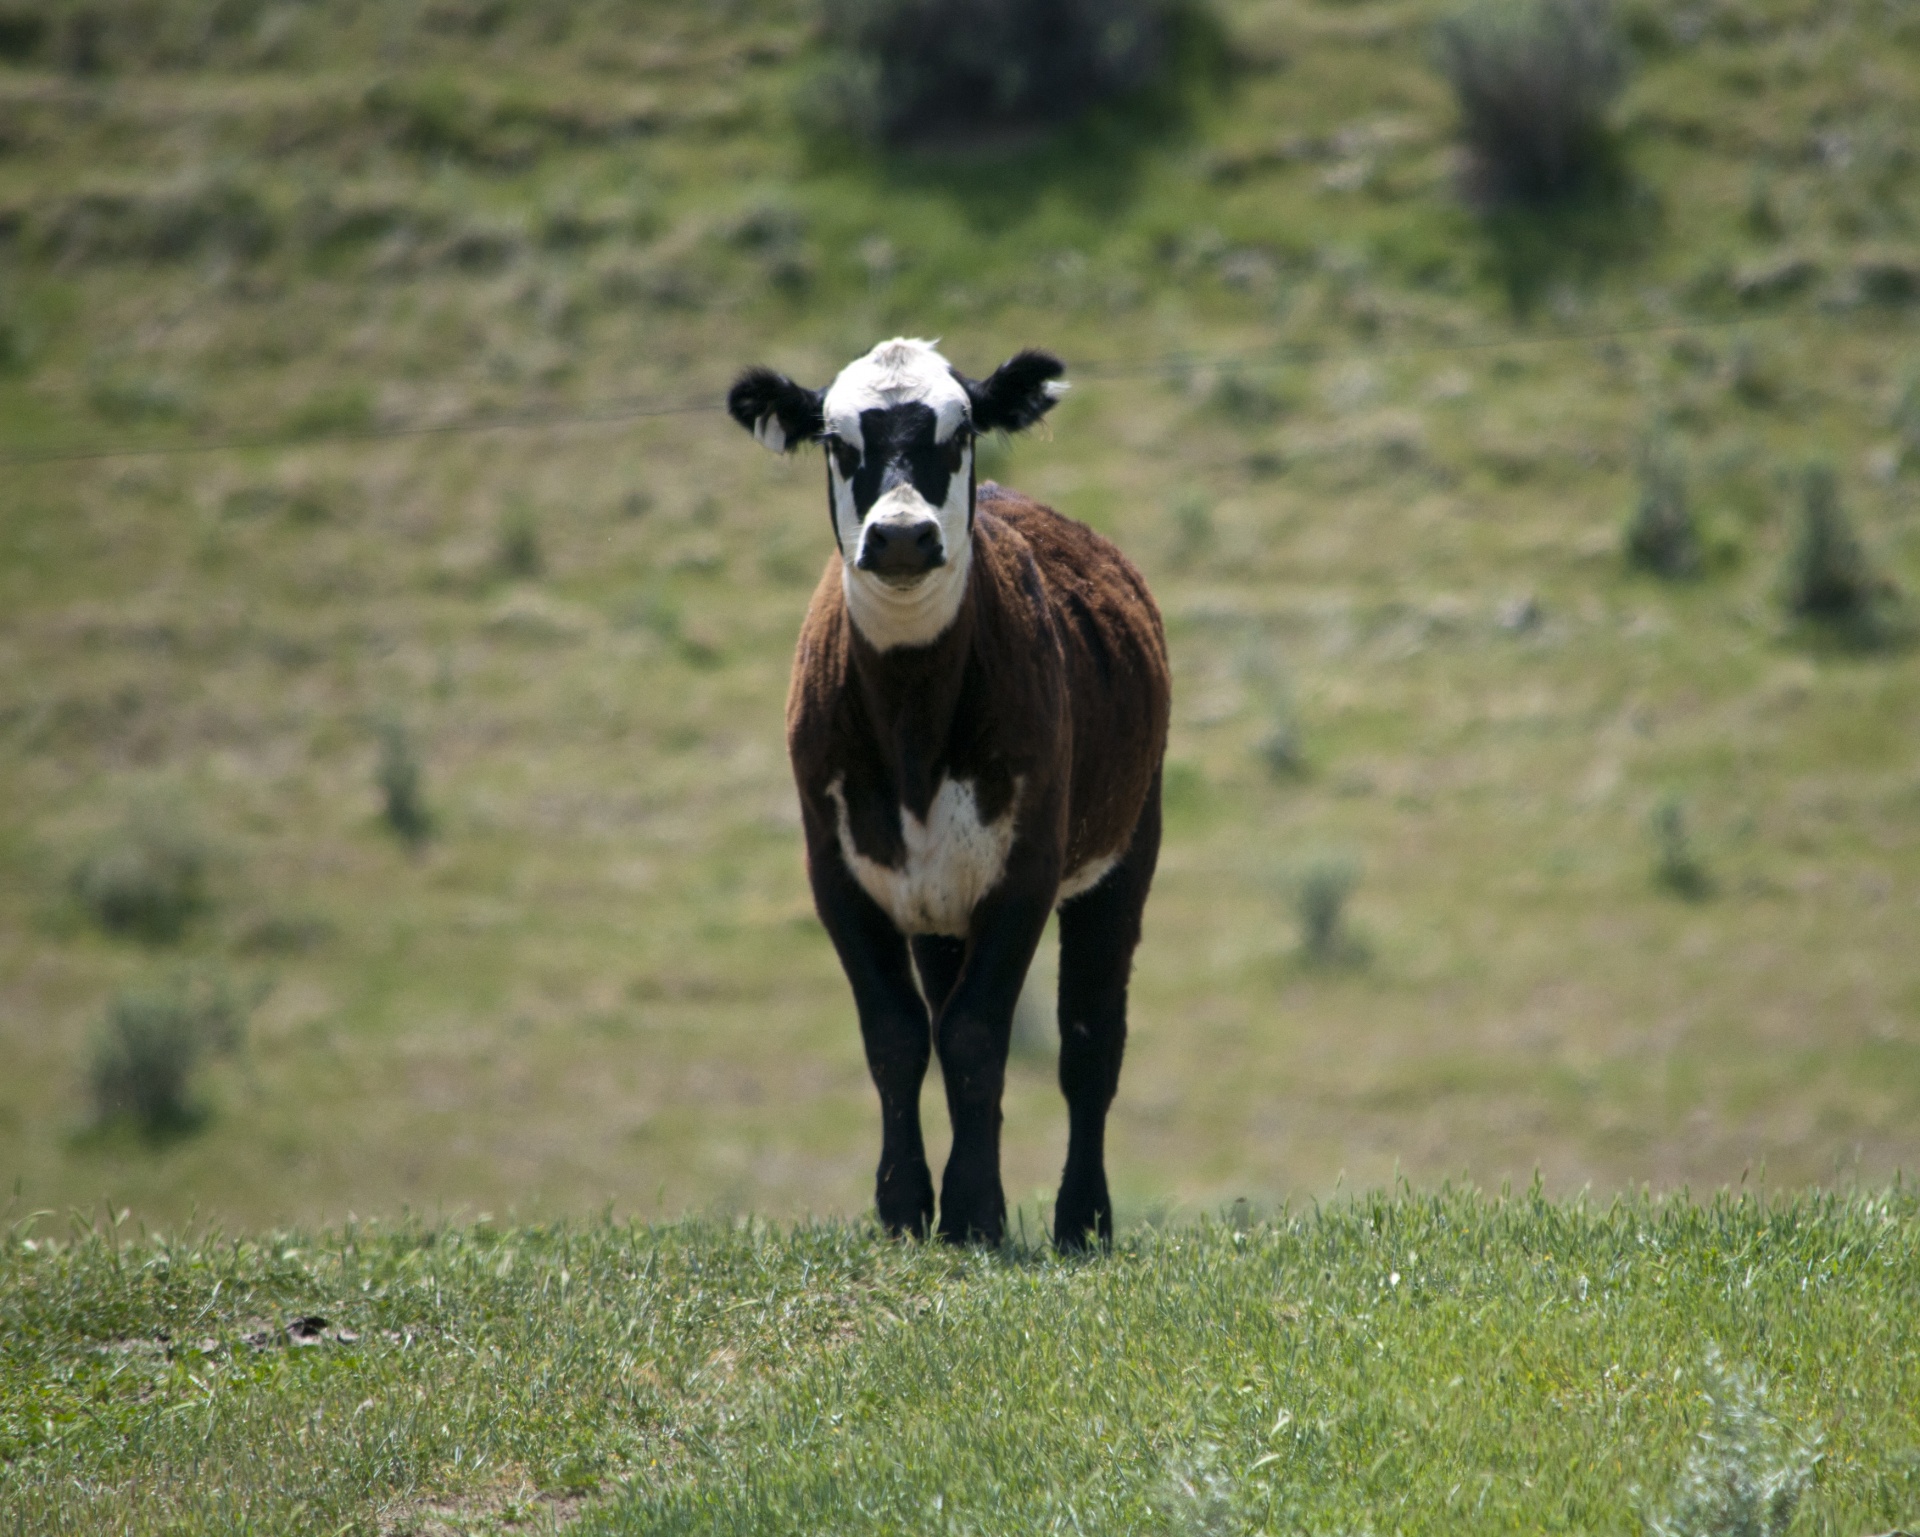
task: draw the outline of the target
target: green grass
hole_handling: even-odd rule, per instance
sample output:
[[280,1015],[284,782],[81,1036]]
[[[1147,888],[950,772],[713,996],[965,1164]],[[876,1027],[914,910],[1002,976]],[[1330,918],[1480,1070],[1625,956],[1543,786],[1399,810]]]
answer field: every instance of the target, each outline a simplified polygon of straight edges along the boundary
[[[717,409],[734,369],[761,359],[813,382],[890,333],[933,334],[974,371],[1027,344],[1059,349],[1078,383],[1041,436],[1000,451],[994,473],[1113,534],[1144,568],[1166,610],[1176,677],[1167,846],[1135,978],[1134,1030],[1109,1145],[1122,1218],[1411,1180],[1543,1178],[1549,1190],[1882,1181],[1920,1164],[1920,651],[1851,651],[1780,605],[1803,463],[1825,457],[1877,571],[1920,587],[1920,464],[1901,448],[1919,308],[1897,292],[1920,227],[1920,34],[1900,7],[1764,0],[1699,13],[1630,6],[1638,62],[1620,117],[1635,202],[1608,229],[1479,223],[1458,200],[1429,0],[1230,0],[1231,78],[1164,134],[1110,121],[986,160],[876,157],[810,142],[794,118],[818,52],[799,0],[649,4],[644,28],[610,0],[247,8],[158,0],[112,13],[103,74],[72,73],[54,46],[0,67],[0,457],[152,447],[169,453],[0,465],[0,1170],[42,1207],[110,1200],[161,1226],[201,1213],[241,1230],[399,1211],[859,1213],[868,1203],[877,1121],[844,982],[808,906],[780,723],[792,638],[828,544],[816,465],[764,456]],[[242,1056],[205,1065],[199,1130],[158,1147],[89,1130],[88,1042],[110,999],[190,969],[265,995]],[[166,946],[102,932],[75,896],[75,873],[136,808],[157,803],[205,840],[203,902]],[[1620,554],[1639,446],[1654,431],[1685,455],[1708,568],[1682,586],[1632,574]],[[1065,1120],[1044,1051],[1014,1065],[1006,1104],[1008,1188],[1027,1206],[1058,1177]],[[1366,872],[1347,905],[1365,966],[1300,966],[1289,882],[1325,851]],[[1675,796],[1714,896],[1684,903],[1651,879],[1650,813]],[[395,838],[379,781],[383,722],[403,721],[432,837]],[[713,409],[627,418],[602,407],[693,400]],[[377,436],[510,417],[492,430]]]
[[[886,1243],[868,1226],[691,1221],[664,1225],[359,1224],[334,1232],[161,1239],[107,1227],[30,1240],[18,1225],[0,1255],[0,1500],[20,1531],[523,1531],[571,1520],[577,1532],[1487,1532],[1632,1532],[1674,1508],[1685,1462],[1705,1429],[1713,1356],[1763,1389],[1778,1453],[1821,1456],[1792,1531],[1857,1537],[1920,1519],[1920,1217],[1910,1196],[1585,1202],[1401,1191],[1294,1214],[1133,1233],[1107,1258],[1068,1262],[1025,1242],[996,1253]],[[318,1315],[318,1343],[289,1344],[285,1325]]]

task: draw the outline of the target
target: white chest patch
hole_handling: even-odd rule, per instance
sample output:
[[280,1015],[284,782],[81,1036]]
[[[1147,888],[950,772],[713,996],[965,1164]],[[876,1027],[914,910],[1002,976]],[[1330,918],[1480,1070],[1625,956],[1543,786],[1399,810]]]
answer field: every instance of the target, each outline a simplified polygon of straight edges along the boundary
[[933,799],[924,823],[902,807],[899,814],[906,857],[899,868],[882,865],[861,854],[854,843],[841,778],[827,787],[837,811],[837,835],[842,855],[859,884],[882,908],[903,933],[966,936],[974,907],[1000,882],[1013,840],[1022,782],[1016,780],[1013,801],[999,819],[989,824],[981,822],[972,783],[944,779]]

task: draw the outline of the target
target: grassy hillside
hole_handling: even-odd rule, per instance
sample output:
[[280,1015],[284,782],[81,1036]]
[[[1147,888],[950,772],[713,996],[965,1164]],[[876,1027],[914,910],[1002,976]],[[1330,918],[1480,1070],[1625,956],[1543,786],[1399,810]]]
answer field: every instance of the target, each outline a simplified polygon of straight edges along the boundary
[[[1138,968],[1135,1037],[1110,1146],[1123,1214],[1413,1179],[1543,1174],[1548,1187],[1879,1180],[1920,1160],[1920,657],[1900,646],[1861,651],[1787,618],[1778,596],[1806,459],[1825,458],[1880,570],[1920,584],[1919,27],[1899,4],[1739,0],[1628,11],[1637,68],[1620,111],[1628,186],[1597,215],[1483,221],[1462,207],[1425,0],[1232,0],[1225,49],[1152,124],[1122,117],[980,158],[879,156],[800,131],[820,44],[798,3],[205,4],[152,0],[89,30],[62,4],[0,64],[0,1131],[0,1166],[34,1207],[111,1199],[161,1223],[198,1212],[246,1226],[418,1209],[855,1212],[867,1201],[875,1117],[843,984],[806,898],[779,724],[791,636],[828,544],[815,465],[765,457],[714,406],[736,367],[763,359],[815,382],[886,334],[933,334],[976,372],[1025,343],[1059,349],[1079,382],[1045,437],[1000,450],[994,473],[1114,535],[1148,572],[1167,614],[1177,675],[1168,844]],[[90,1043],[114,996],[186,973],[260,1001],[240,1052],[205,1066],[199,1111],[157,1142],[91,1118]],[[1642,439],[1659,428],[1686,460],[1709,551],[1703,576],[1676,584],[1629,573],[1620,551]],[[103,930],[86,896],[156,840],[202,861],[202,898],[164,942]],[[1024,1047],[1008,1095],[1009,1190],[1051,1188],[1065,1133],[1043,1034]],[[1294,889],[1327,862],[1356,872],[1348,943],[1319,964],[1299,953]],[[416,850],[383,825],[376,772],[400,727],[433,831]],[[1661,885],[1649,817],[1677,796],[1704,900]]]
[[1800,1495],[1792,1531],[1860,1537],[1920,1519],[1920,1224],[1909,1196],[1857,1202],[1559,1205],[1520,1197],[1378,1197],[1275,1221],[1139,1234],[1101,1262],[1067,1262],[1017,1245],[999,1255],[884,1242],[869,1227],[369,1225],[323,1234],[160,1240],[113,1230],[29,1239],[15,1228],[0,1257],[0,1504],[21,1531],[524,1531],[805,1533],[919,1530],[1222,1533],[1299,1530],[1636,1532],[1666,1517],[1684,1534],[1764,1529],[1687,1504],[1689,1487],[1778,1485]]

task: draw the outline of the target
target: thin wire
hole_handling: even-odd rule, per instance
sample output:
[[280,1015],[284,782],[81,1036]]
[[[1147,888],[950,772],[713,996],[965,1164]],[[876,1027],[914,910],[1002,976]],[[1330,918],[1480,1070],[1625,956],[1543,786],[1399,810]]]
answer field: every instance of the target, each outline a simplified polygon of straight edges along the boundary
[[[648,419],[720,410],[718,394],[664,401],[622,396],[573,409],[537,409],[483,414],[436,423],[405,423],[304,433],[239,434],[182,443],[145,445],[109,444],[31,451],[0,456],[0,468],[146,457],[170,457],[232,451],[262,451],[336,443],[363,442]],[[1386,359],[1490,351],[1516,347],[1568,345],[1746,327],[1791,318],[1777,315],[1662,322],[1593,330],[1499,335],[1462,340],[1346,349],[1348,355]],[[1282,361],[1319,361],[1340,353],[1309,342],[1283,342],[1237,352],[1180,352],[1142,359],[1093,359],[1072,366],[1072,376],[1097,379],[1141,377],[1199,367]]]
[[619,399],[570,410],[528,410],[487,414],[435,423],[406,423],[293,434],[239,435],[172,444],[94,446],[36,451],[0,457],[0,467],[143,457],[162,457],[230,451],[267,450],[326,444],[463,434],[498,430],[640,419],[709,411],[717,407],[712,397],[674,402],[650,402],[640,398]]
[[[1462,341],[1406,344],[1352,349],[1349,355],[1389,358],[1499,350],[1518,346],[1563,345],[1681,333],[1751,327],[1762,323],[1777,323],[1789,316],[1779,315],[1727,317],[1689,321],[1654,322],[1590,331],[1566,331],[1473,338]],[[1339,354],[1314,342],[1283,342],[1235,353],[1168,353],[1159,358],[1134,362],[1123,360],[1095,360],[1070,367],[1072,375],[1103,378],[1130,377],[1206,365],[1269,361],[1317,362]]]

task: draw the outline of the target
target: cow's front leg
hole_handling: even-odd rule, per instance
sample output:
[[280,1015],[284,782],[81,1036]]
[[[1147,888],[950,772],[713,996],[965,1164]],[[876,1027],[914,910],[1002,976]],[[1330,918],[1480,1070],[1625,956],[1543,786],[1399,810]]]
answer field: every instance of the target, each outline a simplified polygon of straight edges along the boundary
[[855,999],[869,1070],[882,1102],[882,1150],[876,1177],[876,1203],[879,1220],[891,1235],[926,1237],[934,1216],[933,1186],[924,1148],[919,1112],[920,1093],[930,1056],[929,1014],[913,982],[907,940],[847,871],[835,847],[816,850],[809,866],[817,908],[836,948]]
[[940,1058],[952,1130],[952,1148],[942,1181],[939,1232],[945,1241],[998,1243],[1004,1234],[1006,1207],[1000,1172],[1001,1103],[1014,1009],[1051,905],[1054,882],[1045,881],[1043,890],[993,894],[976,912],[961,975],[935,1021],[934,1037]]

